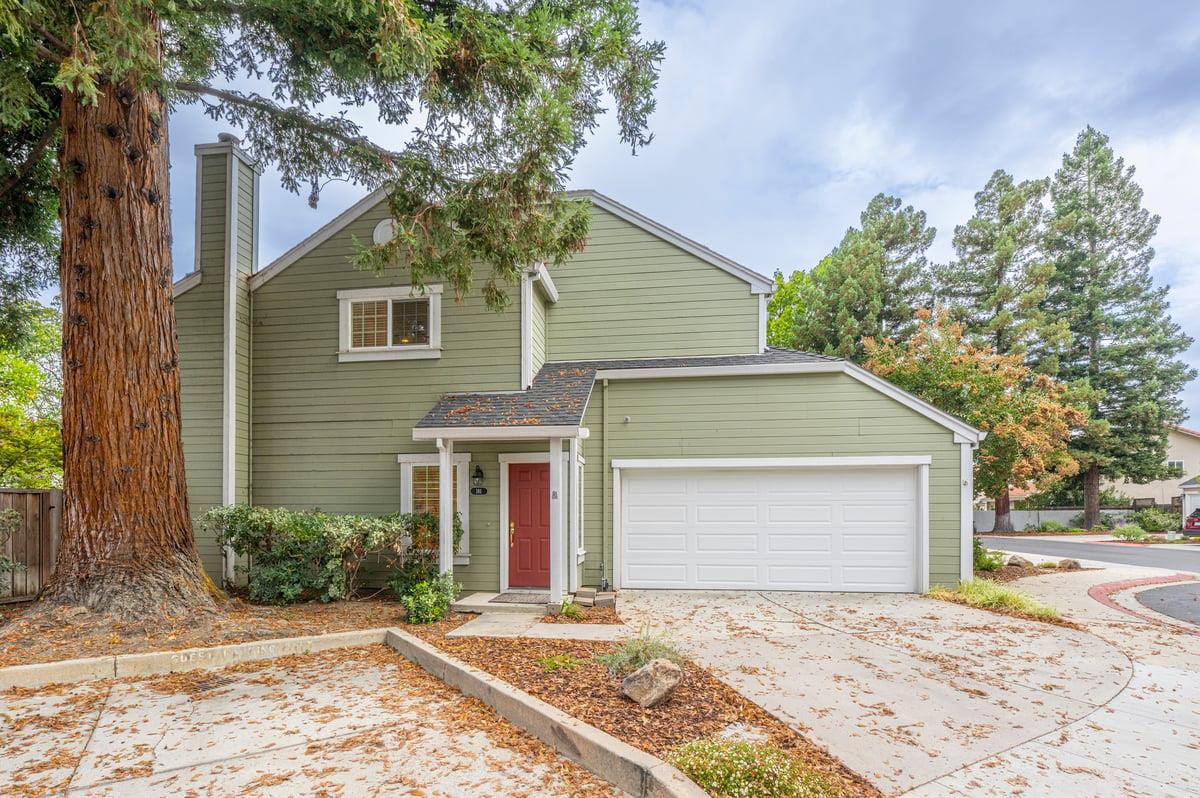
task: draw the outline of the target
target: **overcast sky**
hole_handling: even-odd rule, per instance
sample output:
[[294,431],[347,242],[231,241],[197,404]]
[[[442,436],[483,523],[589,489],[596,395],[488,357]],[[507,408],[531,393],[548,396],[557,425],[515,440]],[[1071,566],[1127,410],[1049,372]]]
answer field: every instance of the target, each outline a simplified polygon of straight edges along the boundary
[[[846,2],[643,2],[644,32],[667,43],[651,145],[633,158],[605,123],[575,165],[571,187],[596,189],[762,273],[810,267],[834,246],[873,194],[885,190],[926,211],[939,232],[932,254],[938,260],[950,258],[952,229],[970,216],[974,196],[995,168],[1005,168],[1020,179],[1050,175],[1085,123],[1108,133],[1117,152],[1136,167],[1147,209],[1162,216],[1153,269],[1157,282],[1171,285],[1172,314],[1195,339],[1200,333],[1200,2],[1010,2],[1006,3]],[[262,178],[261,267],[362,196],[364,190],[348,184],[329,185],[317,210],[280,188],[273,171]],[[172,118],[172,189],[176,275],[191,269],[194,177],[192,147],[223,130],[193,107],[181,107]],[[379,140],[399,148],[404,131],[389,131],[357,113]],[[1193,426],[1200,426],[1200,386],[1194,381],[1185,392]],[[1187,359],[1200,367],[1200,345],[1193,345]]]

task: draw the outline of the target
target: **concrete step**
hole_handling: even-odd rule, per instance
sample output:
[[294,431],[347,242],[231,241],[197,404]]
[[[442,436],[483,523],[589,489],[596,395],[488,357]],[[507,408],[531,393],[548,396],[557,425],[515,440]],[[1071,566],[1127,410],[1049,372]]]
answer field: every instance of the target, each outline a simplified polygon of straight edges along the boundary
[[485,613],[492,613],[541,616],[547,612],[547,604],[532,604],[490,603],[490,600],[498,596],[498,593],[478,592],[464,595],[451,605],[451,610],[456,612]]

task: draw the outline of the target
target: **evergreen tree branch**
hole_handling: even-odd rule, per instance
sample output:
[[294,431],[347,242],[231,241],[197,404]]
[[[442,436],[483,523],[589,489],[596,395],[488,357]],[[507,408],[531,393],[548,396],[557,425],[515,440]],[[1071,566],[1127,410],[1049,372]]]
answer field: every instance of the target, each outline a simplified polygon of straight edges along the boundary
[[28,155],[22,162],[11,176],[0,185],[0,199],[25,180],[41,160],[59,128],[58,121],[55,120],[49,124]]

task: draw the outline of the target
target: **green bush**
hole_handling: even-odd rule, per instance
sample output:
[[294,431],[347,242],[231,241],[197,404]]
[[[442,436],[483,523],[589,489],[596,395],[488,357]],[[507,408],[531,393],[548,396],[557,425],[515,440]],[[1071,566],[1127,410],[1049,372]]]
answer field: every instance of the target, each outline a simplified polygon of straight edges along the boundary
[[[413,564],[430,560],[431,537],[433,572],[436,576],[437,517],[429,514],[396,514],[380,517],[330,514],[319,510],[295,511],[279,508],[238,505],[214,508],[203,515],[199,523],[215,534],[218,545],[231,547],[236,554],[247,559],[248,565],[238,570],[246,576],[250,599],[271,604],[286,604],[312,599],[327,601],[349,598],[357,591],[359,569],[369,555],[380,555],[389,569],[399,574],[413,568]],[[461,536],[461,523],[455,518],[455,548]]]
[[1143,528],[1135,524],[1127,524],[1119,527],[1112,531],[1113,536],[1123,540],[1138,542],[1148,540],[1149,536]]
[[983,544],[980,538],[976,537],[973,540],[973,556],[974,570],[987,572],[994,571],[1003,566],[1004,558],[1003,554],[986,549]]
[[1067,525],[1052,519],[1048,519],[1041,522],[1038,527],[1038,531],[1043,532],[1060,532],[1067,529]]
[[569,619],[575,620],[582,619],[584,615],[582,607],[578,604],[574,602],[569,598],[564,598],[561,603],[560,608],[560,615]]
[[1178,530],[1181,526],[1181,520],[1177,514],[1161,510],[1157,508],[1146,508],[1133,513],[1133,523],[1140,527],[1146,532],[1152,534]]
[[[1100,512],[1097,522],[1092,528],[1094,530],[1103,531],[1107,531],[1111,530],[1117,526],[1117,518],[1114,514]],[[1070,520],[1070,526],[1074,528],[1083,528],[1084,520],[1084,513],[1081,512],[1073,516]]]
[[819,773],[812,770],[796,757],[770,744],[730,740],[701,739],[682,744],[669,751],[668,761],[711,795],[729,798],[832,798],[841,794],[841,790],[831,784]]
[[663,635],[650,634],[648,625],[643,627],[638,636],[618,644],[610,653],[597,656],[596,660],[607,667],[611,675],[622,675],[639,669],[654,659],[664,658],[676,664],[680,664],[683,658],[673,644]]
[[399,597],[406,610],[406,622],[413,624],[428,624],[437,622],[445,616],[462,586],[455,583],[451,573],[443,573],[429,581],[415,584],[404,594]]

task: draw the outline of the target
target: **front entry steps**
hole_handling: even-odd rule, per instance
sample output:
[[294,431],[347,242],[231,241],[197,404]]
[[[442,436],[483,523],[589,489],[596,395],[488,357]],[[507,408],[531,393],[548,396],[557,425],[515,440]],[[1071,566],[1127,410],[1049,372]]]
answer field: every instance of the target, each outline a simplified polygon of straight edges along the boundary
[[544,594],[542,600],[538,603],[530,603],[494,602],[501,594],[493,592],[478,592],[465,594],[452,604],[451,610],[457,612],[479,613],[496,613],[541,616],[547,612],[547,599]]

